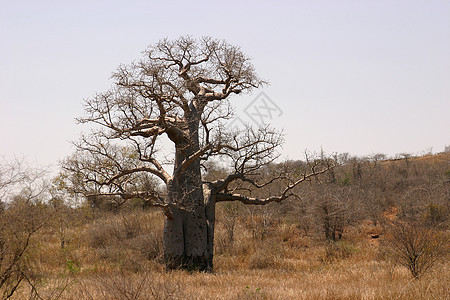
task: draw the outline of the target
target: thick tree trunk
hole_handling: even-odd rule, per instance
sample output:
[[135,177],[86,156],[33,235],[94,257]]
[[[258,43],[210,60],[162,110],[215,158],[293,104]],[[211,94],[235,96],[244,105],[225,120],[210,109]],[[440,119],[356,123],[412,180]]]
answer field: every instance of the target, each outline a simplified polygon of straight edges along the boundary
[[188,140],[173,138],[176,144],[175,151],[174,177],[167,186],[169,203],[177,204],[171,208],[165,222],[164,235],[164,255],[166,264],[169,269],[179,269],[206,271],[213,271],[213,250],[215,205],[210,186],[202,183],[202,179],[199,158],[192,161],[187,165],[182,165],[200,150],[199,143],[198,129],[201,112],[193,101],[190,106],[190,113],[187,131]]
[[207,230],[204,211],[203,207],[196,207],[198,208],[188,210],[177,208],[170,209],[174,217],[166,219],[164,233],[164,252],[166,264],[169,269],[179,269],[205,271],[209,270],[208,262],[209,258],[209,253],[207,243]]
[[213,240],[214,222],[214,204],[211,204],[210,189],[203,187],[199,159],[192,162],[180,171],[178,169],[189,156],[197,152],[199,148],[198,141],[198,130],[195,129],[195,122],[193,122],[192,134],[189,143],[182,143],[176,145],[174,178],[167,186],[169,202],[177,205],[170,208],[170,212],[166,218],[164,232],[164,255],[166,264],[169,269],[179,269],[206,271],[212,271]]
[[171,216],[166,218],[164,232],[164,256],[166,265],[168,269],[183,269],[191,271],[200,271],[213,272],[213,262],[215,206],[215,202],[209,190],[206,186],[205,191],[205,200],[204,205],[197,205],[193,207],[182,208],[176,207],[170,208]]

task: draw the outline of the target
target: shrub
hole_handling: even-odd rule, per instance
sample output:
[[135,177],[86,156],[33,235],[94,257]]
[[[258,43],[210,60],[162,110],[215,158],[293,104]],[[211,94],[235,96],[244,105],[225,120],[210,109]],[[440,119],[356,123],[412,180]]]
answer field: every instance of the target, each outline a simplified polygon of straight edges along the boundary
[[29,282],[34,275],[35,269],[32,263],[33,253],[33,249],[38,246],[34,239],[37,234],[46,223],[50,216],[45,208],[40,202],[33,203],[17,196],[5,211],[0,211],[0,299],[6,299],[12,297],[15,292],[20,288],[22,282]]
[[[98,220],[88,229],[88,240],[91,247],[96,248],[96,252],[100,258],[120,263],[122,264],[126,258],[133,260],[150,260],[162,258],[163,252],[163,229],[159,224],[159,220],[155,214],[146,211],[141,213],[124,213],[121,215],[113,215],[103,220]],[[131,265],[134,263],[126,262],[125,265]],[[133,266],[130,270],[136,270]]]
[[[139,274],[135,274],[121,270],[118,274],[104,274],[89,278],[80,284],[85,286],[82,292],[86,298],[95,299],[97,295],[102,295],[102,298],[107,299],[131,299],[135,300],[144,299],[180,299],[179,296],[182,292],[180,286],[170,278],[153,277],[153,274],[145,272]],[[95,293],[93,295],[89,293],[89,289]]]
[[445,208],[446,207],[436,204],[430,204],[426,206],[425,211],[423,215],[424,223],[428,226],[438,228],[444,228],[448,219],[448,213]]
[[266,251],[258,251],[251,255],[249,262],[249,267],[252,269],[263,269],[272,268],[275,266],[276,262],[275,256],[271,253]]
[[162,258],[163,254],[163,242],[162,233],[158,232],[147,232],[149,233],[142,234],[129,241],[128,243],[130,246],[132,248],[139,251],[143,256],[149,260]]
[[359,250],[356,247],[349,243],[344,241],[332,242],[334,241],[329,241],[326,246],[325,249],[325,253],[323,257],[321,258],[322,262],[327,263],[331,263],[335,261],[339,261],[343,259],[346,259],[350,257]]
[[413,277],[417,279],[425,272],[431,268],[437,260],[445,254],[447,241],[448,239],[445,234],[423,226],[421,224],[396,221],[387,223],[387,231],[389,234],[384,244],[384,248],[389,256],[397,263],[409,269]]

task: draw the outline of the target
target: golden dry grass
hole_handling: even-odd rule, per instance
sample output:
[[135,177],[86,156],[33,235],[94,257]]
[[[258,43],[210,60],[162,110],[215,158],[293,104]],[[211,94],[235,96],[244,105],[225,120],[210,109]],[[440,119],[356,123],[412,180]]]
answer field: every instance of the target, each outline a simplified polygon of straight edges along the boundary
[[[449,292],[449,285],[448,268],[442,265],[419,280],[412,280],[406,270],[398,268],[392,268],[381,263],[373,262],[356,262],[349,261],[326,266],[317,266],[306,269],[304,264],[300,261],[299,270],[291,270],[275,269],[223,271],[219,268],[215,274],[208,274],[200,273],[190,274],[182,271],[166,272],[162,270],[142,273],[116,272],[78,275],[70,279],[70,286],[63,292],[62,299],[448,299]],[[44,298],[52,293],[62,279],[50,279],[41,293]],[[27,293],[17,294],[17,299],[21,299]]]
[[[138,252],[130,248],[130,244],[119,245],[107,255],[92,246],[90,235],[93,224],[84,225],[71,229],[66,249],[61,249],[57,238],[48,232],[38,237],[41,242],[33,251],[33,262],[38,271],[34,282],[38,295],[32,293],[31,285],[23,284],[13,299],[101,299],[415,299],[449,299],[450,267],[444,260],[418,280],[412,279],[407,269],[394,265],[380,253],[378,240],[370,239],[370,233],[381,230],[366,223],[348,233],[346,240],[335,244],[328,244],[315,237],[306,237],[293,225],[281,224],[272,229],[266,240],[254,240],[249,229],[242,222],[237,225],[233,246],[224,241],[225,229],[218,223],[214,274],[175,271],[167,272],[157,259],[149,261]],[[145,230],[161,230],[160,223],[162,216],[143,212],[132,216],[146,224]],[[112,216],[108,220],[112,223],[121,221],[121,216]],[[110,254],[117,250],[117,256]]]

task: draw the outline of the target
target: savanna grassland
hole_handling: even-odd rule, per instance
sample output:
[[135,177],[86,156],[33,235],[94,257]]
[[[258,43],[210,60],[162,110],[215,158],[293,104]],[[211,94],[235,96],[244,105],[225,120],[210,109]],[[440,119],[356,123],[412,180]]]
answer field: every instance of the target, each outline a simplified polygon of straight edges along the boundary
[[13,202],[2,209],[0,270],[2,275],[2,297],[14,299],[448,299],[450,294],[450,271],[448,261],[450,178],[450,153],[418,157],[405,156],[389,160],[382,156],[360,158],[340,156],[341,165],[319,179],[304,183],[297,190],[299,198],[263,206],[246,206],[235,203],[218,204],[215,243],[214,274],[182,271],[166,271],[163,262],[163,225],[164,215],[161,211],[143,207],[139,201],[129,201],[119,207],[106,200],[101,203],[83,203],[75,208],[60,200],[42,201],[27,201],[25,197],[16,196]]

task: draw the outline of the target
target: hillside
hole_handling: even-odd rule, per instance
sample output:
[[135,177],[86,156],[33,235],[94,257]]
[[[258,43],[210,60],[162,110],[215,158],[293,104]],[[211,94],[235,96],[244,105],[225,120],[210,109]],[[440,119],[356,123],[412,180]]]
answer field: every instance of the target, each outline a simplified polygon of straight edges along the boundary
[[[450,192],[450,152],[433,155],[388,160],[348,157],[332,172],[299,186],[296,192],[300,198],[263,206],[246,206],[235,203],[220,203],[217,207],[214,274],[166,271],[162,263],[164,214],[160,211],[143,207],[141,202],[131,200],[119,207],[107,203],[84,203],[79,206],[68,206],[69,201],[55,198],[48,202],[36,201],[17,196],[1,213],[1,254],[2,294],[5,299],[10,293],[14,299],[295,299],[445,299],[449,293],[448,282],[450,278],[448,259]],[[434,255],[427,260],[434,262],[414,279],[410,268],[404,265],[395,245],[406,242],[395,235],[400,230],[405,238],[410,233],[419,246]],[[303,166],[300,162],[285,163],[294,170]],[[271,186],[273,192],[281,187]]]

